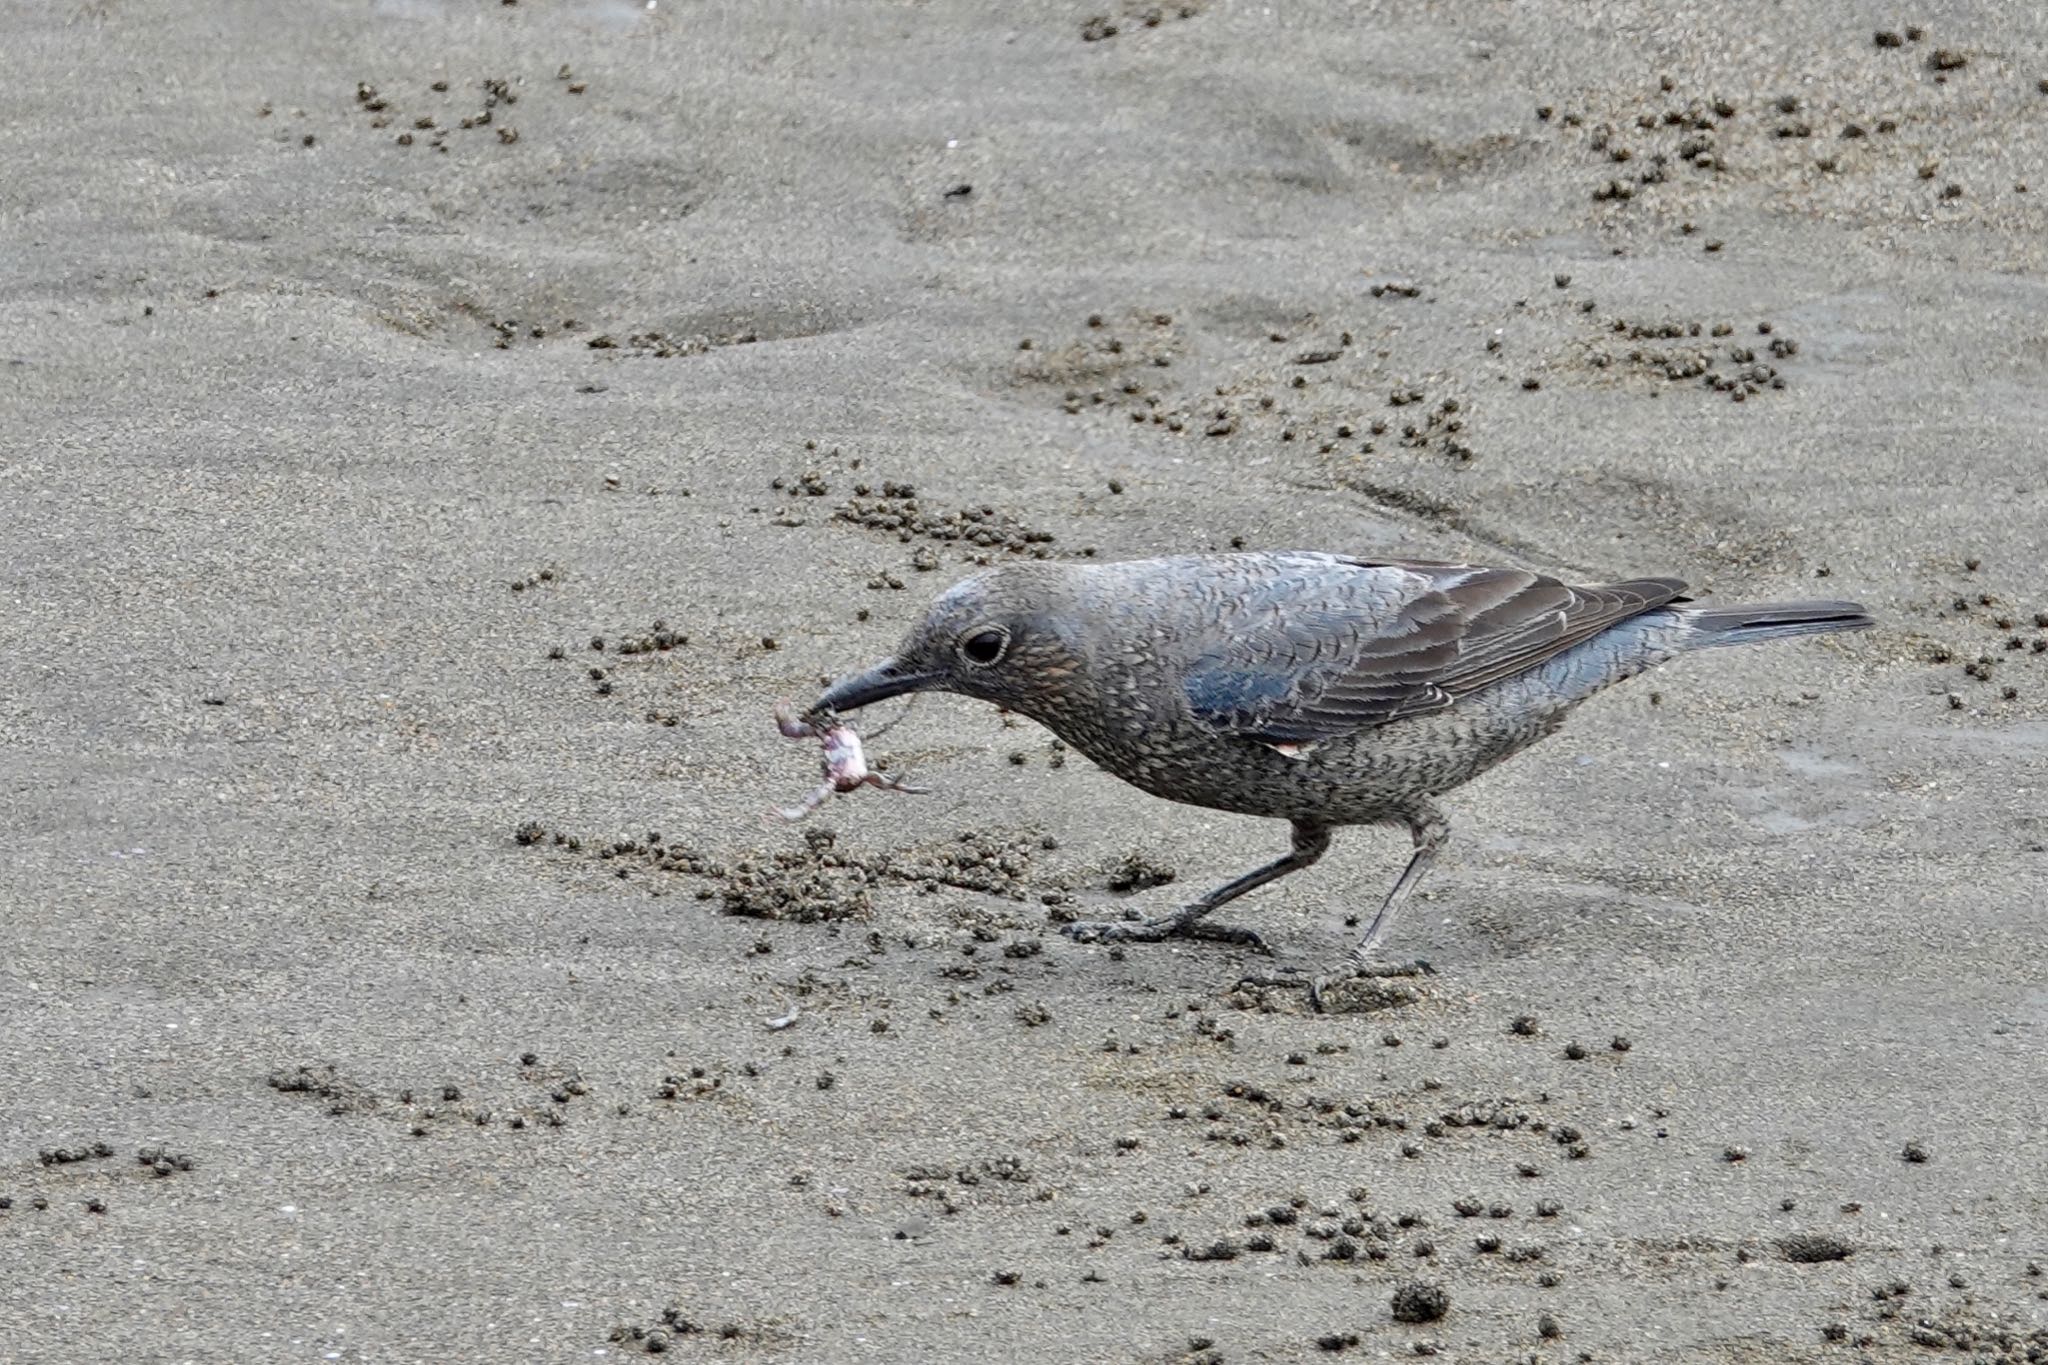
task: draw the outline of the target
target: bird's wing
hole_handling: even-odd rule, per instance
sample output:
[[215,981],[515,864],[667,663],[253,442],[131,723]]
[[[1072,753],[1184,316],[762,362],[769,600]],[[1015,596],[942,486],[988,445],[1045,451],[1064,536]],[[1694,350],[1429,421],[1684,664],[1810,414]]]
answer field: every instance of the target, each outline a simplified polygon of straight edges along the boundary
[[1536,666],[1620,621],[1680,598],[1685,585],[1676,579],[1647,579],[1597,586],[1571,586],[1535,572],[1418,561],[1358,560],[1304,555],[1274,557],[1270,571],[1255,574],[1231,602],[1223,640],[1202,649],[1184,676],[1185,693],[1197,718],[1218,729],[1279,745],[1322,740],[1451,706],[1460,698]]

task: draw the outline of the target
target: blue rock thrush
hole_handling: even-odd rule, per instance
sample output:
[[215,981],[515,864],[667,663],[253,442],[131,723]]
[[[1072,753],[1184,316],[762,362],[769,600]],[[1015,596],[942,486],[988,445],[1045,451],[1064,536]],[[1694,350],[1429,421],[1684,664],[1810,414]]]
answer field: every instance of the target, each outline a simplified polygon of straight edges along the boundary
[[1678,579],[1654,578],[1579,587],[1524,570],[1295,552],[1179,556],[1117,563],[1035,563],[1001,567],[962,581],[936,600],[893,657],[827,688],[809,714],[832,715],[911,691],[943,690],[995,703],[1037,720],[1105,770],[1160,798],[1292,822],[1292,851],[1155,920],[1069,923],[1064,932],[1082,942],[1154,942],[1181,935],[1263,946],[1252,932],[1206,922],[1216,907],[1318,861],[1339,825],[1394,824],[1412,833],[1415,852],[1346,963],[1346,974],[1385,974],[1369,964],[1407,897],[1448,839],[1449,822],[1434,800],[1558,729],[1573,707],[1600,690],[1690,650],[1872,626],[1860,605],[1829,600],[1725,607],[1692,604]]

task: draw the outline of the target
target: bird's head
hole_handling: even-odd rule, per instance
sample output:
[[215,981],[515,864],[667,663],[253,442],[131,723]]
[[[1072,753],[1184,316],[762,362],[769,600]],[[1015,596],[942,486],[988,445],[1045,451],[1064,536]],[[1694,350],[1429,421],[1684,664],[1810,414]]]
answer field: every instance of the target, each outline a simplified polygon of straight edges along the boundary
[[960,582],[936,599],[905,637],[895,654],[860,673],[838,679],[813,703],[812,713],[842,713],[891,697],[922,691],[946,691],[988,701],[1029,714],[1042,714],[1074,677],[1081,666],[1060,625],[1070,569],[1061,565],[1033,564],[997,568]]

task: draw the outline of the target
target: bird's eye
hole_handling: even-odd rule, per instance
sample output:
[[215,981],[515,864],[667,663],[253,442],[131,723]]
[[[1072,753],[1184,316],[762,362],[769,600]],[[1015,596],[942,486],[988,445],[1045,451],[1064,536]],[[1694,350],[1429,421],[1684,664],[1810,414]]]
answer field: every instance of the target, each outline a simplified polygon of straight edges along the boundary
[[962,656],[969,662],[978,666],[988,666],[997,662],[1003,655],[1009,642],[1008,633],[1000,629],[990,628],[976,631],[963,639],[959,646]]

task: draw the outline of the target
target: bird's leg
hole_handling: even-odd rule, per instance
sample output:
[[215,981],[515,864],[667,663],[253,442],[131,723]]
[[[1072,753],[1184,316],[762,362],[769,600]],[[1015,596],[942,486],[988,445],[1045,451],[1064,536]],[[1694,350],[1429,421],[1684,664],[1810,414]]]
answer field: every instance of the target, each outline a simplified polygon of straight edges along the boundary
[[1243,928],[1205,924],[1203,920],[1211,911],[1253,890],[1313,864],[1326,852],[1332,840],[1328,827],[1297,821],[1293,826],[1291,852],[1218,887],[1168,915],[1144,921],[1080,921],[1062,926],[1064,935],[1083,943],[1159,942],[1172,937],[1202,938],[1239,944],[1264,951],[1263,941],[1252,931]]
[[1350,975],[1385,974],[1414,975],[1413,969],[1376,969],[1369,963],[1373,952],[1388,934],[1405,900],[1430,866],[1439,850],[1448,843],[1450,832],[1448,821],[1434,806],[1427,806],[1411,817],[1410,827],[1415,850],[1402,874],[1388,894],[1365,933],[1346,957],[1346,969]]
[[1374,949],[1386,937],[1403,903],[1449,838],[1449,822],[1433,804],[1427,804],[1414,811],[1408,820],[1416,849],[1398,880],[1388,893],[1363,937],[1347,956],[1342,969],[1329,975],[1309,978],[1299,976],[1249,977],[1239,981],[1239,987],[1267,987],[1308,988],[1311,1004],[1319,1011],[1324,1009],[1323,991],[1334,983],[1349,978],[1374,976],[1403,977],[1431,974],[1433,970],[1425,960],[1392,964],[1374,964],[1369,961]]
[[1372,953],[1388,934],[1404,902],[1430,866],[1439,850],[1449,841],[1449,822],[1433,804],[1425,804],[1409,816],[1415,852],[1358,943],[1352,948],[1338,971],[1309,981],[1309,1002],[1320,1013],[1327,1008],[1326,994],[1337,982],[1364,977],[1409,977],[1434,973],[1427,960],[1418,959],[1405,963],[1372,963]]

